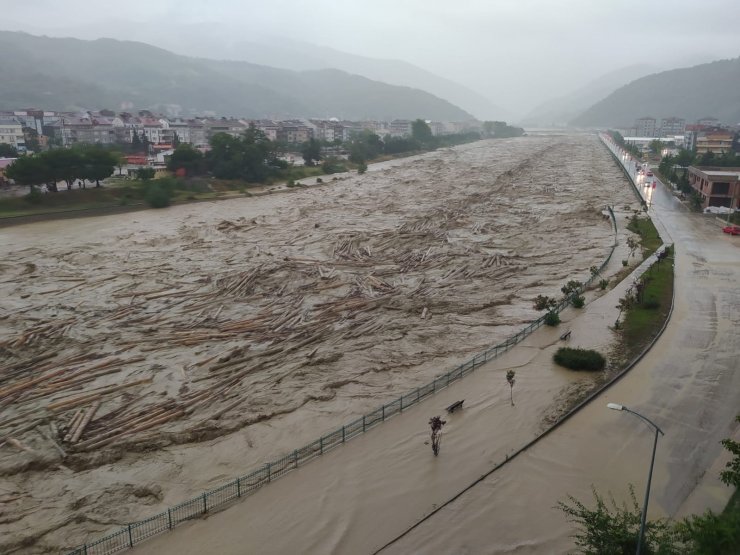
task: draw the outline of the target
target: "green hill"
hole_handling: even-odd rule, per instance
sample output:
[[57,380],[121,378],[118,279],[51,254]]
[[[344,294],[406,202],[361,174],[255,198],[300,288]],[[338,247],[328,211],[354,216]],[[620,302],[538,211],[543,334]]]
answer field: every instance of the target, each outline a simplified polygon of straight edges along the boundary
[[691,67],[667,71],[640,78],[618,89],[571,121],[571,125],[583,127],[610,126],[630,126],[635,119],[648,115],[657,118],[676,116],[691,122],[709,116],[714,117],[727,124],[740,123],[740,57]]
[[335,117],[351,119],[423,118],[447,121],[461,121],[473,119],[471,115],[449,102],[417,89],[389,85],[337,70],[291,71],[242,62],[216,61],[182,56],[142,43],[104,39],[89,41],[32,36],[24,33],[0,31],[0,110],[36,107],[58,110],[120,108],[131,103],[134,109],[164,110],[169,106],[179,107],[183,114],[201,114],[208,112],[229,116],[285,118],[290,117]]

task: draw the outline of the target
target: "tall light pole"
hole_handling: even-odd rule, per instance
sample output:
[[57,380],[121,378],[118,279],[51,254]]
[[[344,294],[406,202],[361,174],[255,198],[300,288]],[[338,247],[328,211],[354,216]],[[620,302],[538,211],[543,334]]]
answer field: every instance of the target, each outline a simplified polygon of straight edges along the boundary
[[641,521],[636,554],[640,555],[644,539],[644,535],[651,483],[658,437],[658,434],[665,435],[663,431],[654,423],[646,417],[634,411],[623,405],[615,403],[608,403],[607,406],[609,409],[628,412],[638,417],[649,425],[655,430],[655,434],[651,460],[646,489],[644,502],[641,517]]

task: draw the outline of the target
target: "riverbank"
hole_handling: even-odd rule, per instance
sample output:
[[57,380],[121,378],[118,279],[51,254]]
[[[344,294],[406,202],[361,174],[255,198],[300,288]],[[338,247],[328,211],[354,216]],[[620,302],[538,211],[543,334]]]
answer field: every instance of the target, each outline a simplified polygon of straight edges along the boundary
[[[0,198],[0,227],[51,220],[139,211],[152,209],[145,199],[146,182],[125,180],[115,176],[102,187],[77,188],[70,190],[60,189],[58,193],[41,193],[39,189],[33,194]],[[282,179],[261,183],[251,183],[234,180],[221,180],[213,178],[192,178],[179,180],[183,185],[170,200],[170,205],[179,205],[232,199],[242,196],[247,197],[294,191],[297,187],[323,185],[344,179],[356,173],[358,165],[344,159],[343,164],[349,171],[325,174],[320,166],[301,166],[287,169]],[[367,171],[389,167],[388,162],[402,161],[450,147],[439,147],[439,149],[415,151],[377,157],[367,163]]]

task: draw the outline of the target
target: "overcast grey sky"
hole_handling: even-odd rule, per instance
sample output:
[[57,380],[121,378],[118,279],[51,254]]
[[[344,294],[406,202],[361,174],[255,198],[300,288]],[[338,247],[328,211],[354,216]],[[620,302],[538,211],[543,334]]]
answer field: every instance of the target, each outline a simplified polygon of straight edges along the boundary
[[58,36],[131,38],[132,32],[116,20],[141,23],[146,32],[134,38],[165,47],[160,37],[189,25],[188,40],[196,44],[202,39],[194,28],[209,22],[203,29],[236,29],[243,40],[255,34],[302,40],[365,56],[405,60],[470,87],[515,112],[524,113],[542,101],[573,90],[604,73],[635,64],[648,64],[663,68],[681,67],[711,60],[740,56],[740,0],[731,0],[268,0],[0,0],[0,29],[42,31]]

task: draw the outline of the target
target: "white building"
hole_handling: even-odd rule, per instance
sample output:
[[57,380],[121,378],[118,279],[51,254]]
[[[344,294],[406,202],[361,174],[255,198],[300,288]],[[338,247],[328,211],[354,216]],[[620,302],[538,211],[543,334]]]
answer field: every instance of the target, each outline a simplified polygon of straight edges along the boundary
[[9,144],[21,152],[25,152],[25,141],[23,131],[23,127],[16,117],[2,117],[0,120],[0,144]]

